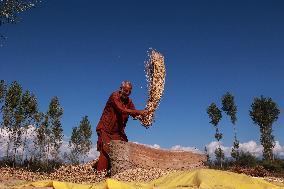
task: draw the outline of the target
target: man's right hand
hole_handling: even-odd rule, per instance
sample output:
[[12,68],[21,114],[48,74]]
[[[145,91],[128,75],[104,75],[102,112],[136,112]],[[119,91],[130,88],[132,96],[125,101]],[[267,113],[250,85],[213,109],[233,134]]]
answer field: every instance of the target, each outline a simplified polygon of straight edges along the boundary
[[145,116],[150,113],[149,112],[149,111],[145,109],[146,110],[130,110],[132,111],[132,115],[133,114],[136,116]]
[[145,109],[146,110],[141,110],[140,113],[140,115],[145,116],[149,114],[149,111]]

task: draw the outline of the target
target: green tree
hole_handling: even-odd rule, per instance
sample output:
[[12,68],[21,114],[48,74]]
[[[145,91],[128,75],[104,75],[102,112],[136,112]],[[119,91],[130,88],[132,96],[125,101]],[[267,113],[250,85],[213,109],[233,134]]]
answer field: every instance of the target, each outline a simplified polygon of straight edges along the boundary
[[219,165],[220,163],[220,165],[222,169],[224,158],[225,160],[225,156],[223,151],[220,147],[219,145],[218,149],[217,147],[214,152],[216,157],[216,161]]
[[22,87],[15,80],[9,87],[7,90],[5,97],[5,101],[3,109],[3,125],[5,129],[9,131],[7,145],[6,157],[9,158],[10,149],[12,146],[12,153],[13,161],[16,162],[16,158],[18,158],[18,150],[17,152],[18,147],[22,144],[21,136],[22,136],[21,124],[23,120],[24,115],[23,114],[23,110],[21,106]]
[[49,160],[49,156],[51,147],[51,131],[48,114],[40,113],[39,115],[38,113],[37,123],[38,123],[36,131],[35,143],[36,149],[37,150],[36,155],[39,161],[44,163],[46,168]]
[[86,157],[87,153],[90,151],[92,144],[91,139],[92,133],[90,121],[88,120],[88,116],[84,116],[80,123],[79,129],[82,134],[83,141],[82,150],[81,149],[83,157]]
[[239,154],[239,142],[237,139],[237,135],[235,123],[236,123],[237,119],[236,115],[237,111],[237,107],[235,104],[234,100],[234,96],[228,92],[222,97],[222,107],[221,109],[229,116],[230,116],[231,121],[233,125],[234,136],[233,147],[231,152],[231,156],[236,160],[238,160]]
[[69,153],[68,159],[69,159],[71,163],[75,164],[79,164],[80,158],[80,152],[82,137],[80,132],[78,128],[79,127],[73,127],[72,129],[72,133],[71,138],[69,142],[69,146],[71,150],[70,155]]
[[[3,103],[5,99],[6,91],[6,87],[7,87],[4,80],[0,80],[0,116],[2,113],[2,111],[4,107]],[[0,125],[0,129],[2,128],[3,124],[1,121]],[[4,143],[4,142],[2,139],[1,141]],[[2,145],[2,143],[0,143],[1,147]]]
[[[2,114],[4,108],[4,104],[6,96],[7,87],[4,80],[0,80],[0,114]],[[1,128],[4,124],[4,122],[1,122]],[[2,117],[3,119],[3,116]]]
[[37,99],[35,95],[30,93],[30,91],[26,91],[23,95],[21,101],[21,105],[23,110],[24,120],[24,125],[30,125],[35,123],[37,114],[38,114],[38,108]]
[[[21,16],[20,18],[19,14],[28,10],[36,6],[40,1],[41,0],[1,0],[0,3],[0,26],[4,25],[2,24],[13,23],[17,23],[21,21]],[[0,44],[2,47],[2,40],[6,39],[6,37],[4,35],[0,33]]]
[[92,144],[91,139],[92,134],[91,125],[89,121],[87,116],[84,116],[81,121],[79,127],[73,127],[72,132],[71,138],[69,142],[69,146],[71,149],[70,155],[69,156],[69,160],[73,163],[77,164],[80,162],[80,158],[82,155],[83,159],[88,155],[86,154],[90,151],[91,147]]
[[211,165],[211,161],[209,153],[206,146],[205,147],[204,149],[206,157],[205,165],[210,166]]
[[44,121],[45,115],[43,113],[39,113],[36,118],[37,119],[36,132],[35,138],[34,142],[36,150],[36,155],[39,160],[42,160],[44,157],[45,152],[46,136],[46,125],[44,125]]
[[64,108],[60,107],[60,103],[58,97],[53,97],[49,105],[48,114],[51,127],[51,152],[54,159],[58,160],[60,151],[59,151],[62,144],[63,132],[62,126],[61,124],[61,120],[63,113],[63,109]]
[[244,167],[255,167],[257,164],[257,159],[254,155],[249,152],[240,151],[238,163],[239,166]]
[[6,85],[4,80],[1,80],[0,83],[0,113],[2,111],[2,107],[3,105],[2,104],[5,98],[6,90]]
[[260,140],[263,147],[263,156],[265,160],[272,161],[273,159],[273,148],[275,145],[274,137],[272,134],[272,124],[277,120],[280,113],[280,111],[277,105],[270,97],[266,98],[261,95],[261,97],[259,98],[254,98],[254,100],[251,106],[250,115],[254,123],[258,125],[260,128],[261,135]]
[[224,159],[224,155],[223,151],[220,146],[220,141],[222,138],[222,133],[220,133],[218,126],[219,121],[221,120],[222,116],[221,110],[219,109],[215,103],[211,103],[211,104],[207,109],[207,113],[211,121],[210,122],[214,127],[216,131],[215,136],[216,140],[217,140],[219,145],[217,149],[215,151],[216,159],[218,164],[219,162],[220,166],[221,167],[222,167],[222,163]]
[[[22,142],[23,142],[23,147],[22,160],[23,158],[24,152],[26,152],[29,150],[29,152],[31,152],[35,150],[33,149],[28,149],[27,146],[27,137],[28,126],[33,125],[33,127],[36,123],[36,117],[38,113],[38,108],[37,99],[35,95],[30,93],[30,91],[26,91],[22,96],[21,101],[21,106],[23,113],[23,119],[21,125],[22,130],[25,132],[25,136]],[[26,155],[26,159],[27,157],[27,156],[28,152]]]
[[[20,84],[15,81],[8,87],[5,85],[4,81],[0,81],[0,93],[2,105],[1,107],[2,117],[2,125],[8,132],[8,137],[6,153],[6,158],[12,158],[15,163],[19,161],[21,162],[27,149],[27,130],[28,126],[35,123],[35,117],[38,111],[37,104],[37,99],[34,94],[32,94],[27,90],[24,94],[22,88]],[[26,133],[25,137],[22,136]]]

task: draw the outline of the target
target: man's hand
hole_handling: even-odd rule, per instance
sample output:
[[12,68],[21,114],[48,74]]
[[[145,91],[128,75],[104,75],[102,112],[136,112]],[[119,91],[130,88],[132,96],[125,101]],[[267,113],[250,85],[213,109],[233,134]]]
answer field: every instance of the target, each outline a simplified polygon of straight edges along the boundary
[[132,114],[132,115],[139,116],[145,116],[149,114],[150,112],[149,111],[145,109],[146,110],[130,110]]
[[141,110],[140,113],[140,115],[145,116],[149,114],[150,112],[149,111],[145,109],[146,110]]

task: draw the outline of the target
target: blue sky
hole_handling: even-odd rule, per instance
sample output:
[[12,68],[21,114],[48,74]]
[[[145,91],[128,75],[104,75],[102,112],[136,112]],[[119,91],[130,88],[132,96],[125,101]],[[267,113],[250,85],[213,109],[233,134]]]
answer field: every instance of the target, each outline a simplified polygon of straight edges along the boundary
[[[281,112],[279,118],[273,126],[275,138],[283,145],[284,121],[283,109],[284,105],[284,36],[284,1],[279,1],[136,1],[76,1],[72,0],[64,1],[49,0],[43,1],[39,7],[22,14],[23,19],[21,23],[1,26],[0,31],[8,37],[0,51],[0,78],[9,83],[16,80],[25,88],[35,93],[38,98],[40,111],[46,111],[51,98],[57,95],[64,109],[62,121],[65,135],[70,136],[72,127],[76,126],[84,115],[88,115],[93,128],[93,143],[97,139],[95,129],[109,95],[118,88],[122,80],[131,80],[134,87],[131,97],[138,109],[144,108],[147,98],[146,80],[144,70],[144,62],[147,58],[147,51],[151,46],[164,54],[167,72],[164,96],[156,113],[156,121],[152,128],[146,130],[138,121],[129,119],[126,132],[130,141],[148,144],[158,144],[165,149],[175,145],[192,146],[203,149],[205,145],[214,140],[214,129],[209,123],[206,108],[214,101],[220,106],[221,96],[228,91],[234,95],[238,107],[237,136],[242,143],[253,140],[259,143],[259,127],[254,125],[249,115],[249,109],[254,97],[262,96],[271,97],[279,105]],[[232,146],[233,131],[228,117],[224,116],[220,124],[220,130],[224,134],[223,145]]]

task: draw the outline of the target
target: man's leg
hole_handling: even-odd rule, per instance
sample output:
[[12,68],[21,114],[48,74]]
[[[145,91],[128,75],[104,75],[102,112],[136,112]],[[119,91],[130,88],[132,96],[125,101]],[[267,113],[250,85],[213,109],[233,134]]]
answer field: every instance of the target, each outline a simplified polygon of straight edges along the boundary
[[106,152],[106,142],[109,140],[105,132],[101,130],[99,130],[98,132],[97,130],[98,137],[97,146],[97,150],[100,152],[100,156],[99,156],[96,168],[97,171],[104,171],[108,169],[108,161],[109,157],[107,153]]
[[98,161],[97,167],[97,171],[107,171],[109,167],[109,158],[107,153],[102,150],[101,149],[100,154]]

